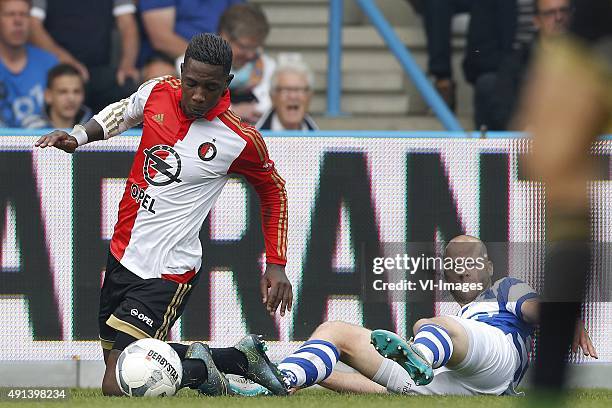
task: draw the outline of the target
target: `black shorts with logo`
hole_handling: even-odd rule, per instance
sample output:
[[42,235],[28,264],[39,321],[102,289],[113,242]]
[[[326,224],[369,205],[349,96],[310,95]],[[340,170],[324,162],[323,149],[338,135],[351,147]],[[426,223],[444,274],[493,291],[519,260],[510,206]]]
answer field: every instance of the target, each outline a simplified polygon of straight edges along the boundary
[[99,322],[100,340],[104,349],[112,349],[118,331],[124,332],[137,339],[150,338],[165,340],[169,330],[182,314],[192,289],[198,279],[198,273],[188,283],[180,283],[160,278],[144,279],[131,272],[118,262],[113,255],[109,253],[106,271],[100,297]]

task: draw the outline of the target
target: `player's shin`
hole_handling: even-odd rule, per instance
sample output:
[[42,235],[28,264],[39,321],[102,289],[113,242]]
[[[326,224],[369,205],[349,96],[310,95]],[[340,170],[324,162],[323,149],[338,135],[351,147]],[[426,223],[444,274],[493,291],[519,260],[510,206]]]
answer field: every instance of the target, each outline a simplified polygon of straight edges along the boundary
[[211,348],[211,353],[216,366],[225,374],[233,374],[243,376],[245,376],[248,370],[248,362],[244,353],[233,347],[229,347],[225,348]]
[[379,368],[376,373],[372,378],[372,381],[386,388],[390,393],[405,394],[410,393],[414,384],[407,372],[397,363],[389,359],[383,359]]
[[182,363],[182,379],[180,387],[185,388],[197,389],[201,384],[207,381],[208,377],[208,371],[204,362],[200,359],[186,359],[186,355],[188,351],[189,346],[178,343],[168,343],[177,353]]
[[323,340],[312,339],[306,342],[293,353],[287,357],[280,363],[278,367],[285,375],[289,387],[293,388],[310,386],[325,380],[332,372],[340,356],[338,349],[335,345],[327,341]]
[[[226,374],[232,374],[245,376],[248,368],[248,362],[246,356],[240,351],[233,347],[226,348],[209,348],[213,361],[218,370]],[[183,382],[187,381],[191,381],[197,384],[198,377],[202,377],[202,373],[206,377],[206,368],[201,360],[184,360],[189,346],[178,343],[168,343],[177,353],[183,362],[184,369]],[[187,363],[187,370],[190,372],[186,372],[185,363]],[[204,377],[199,383],[206,381]],[[186,384],[182,386],[190,386]],[[190,388],[194,388],[192,385]]]

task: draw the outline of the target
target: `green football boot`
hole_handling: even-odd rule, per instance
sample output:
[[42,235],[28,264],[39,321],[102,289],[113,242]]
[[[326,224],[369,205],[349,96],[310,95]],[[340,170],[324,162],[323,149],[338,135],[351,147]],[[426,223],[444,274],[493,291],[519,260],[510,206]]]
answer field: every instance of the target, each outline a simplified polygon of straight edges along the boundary
[[230,377],[228,374],[229,385],[231,390],[237,395],[245,397],[268,396],[273,395],[268,389],[243,377],[234,375]]
[[433,379],[434,373],[432,368],[420,351],[414,347],[414,343],[412,339],[407,341],[396,334],[386,330],[378,329],[371,332],[371,342],[379,354],[400,364],[414,381],[416,385],[428,385]]
[[248,368],[245,377],[252,381],[257,383],[266,388],[275,395],[279,395],[284,396],[288,394],[288,390],[285,384],[284,375],[278,369],[276,365],[271,362],[266,354],[267,348],[261,336],[250,334],[241,339],[234,347],[246,356],[248,363]]
[[208,373],[208,377],[206,381],[201,384],[198,388],[199,392],[204,395],[211,396],[234,395],[234,393],[229,384],[228,380],[223,373],[220,372],[214,363],[209,346],[200,342],[195,342],[189,346],[185,355],[185,359],[198,359],[204,362]]

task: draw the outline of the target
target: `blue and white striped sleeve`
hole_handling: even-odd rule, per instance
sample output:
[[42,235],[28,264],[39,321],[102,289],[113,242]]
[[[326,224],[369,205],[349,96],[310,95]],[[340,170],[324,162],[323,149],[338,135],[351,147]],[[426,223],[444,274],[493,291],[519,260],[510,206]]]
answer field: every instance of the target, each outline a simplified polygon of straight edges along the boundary
[[526,283],[515,278],[513,284],[509,286],[506,305],[507,310],[515,315],[522,320],[523,318],[521,308],[524,302],[530,299],[537,298],[538,294]]

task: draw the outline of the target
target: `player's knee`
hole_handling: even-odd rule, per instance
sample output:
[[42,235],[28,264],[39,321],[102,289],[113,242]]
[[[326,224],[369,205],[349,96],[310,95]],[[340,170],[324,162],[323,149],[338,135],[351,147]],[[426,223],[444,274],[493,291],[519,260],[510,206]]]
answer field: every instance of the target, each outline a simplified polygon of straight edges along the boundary
[[418,320],[417,321],[413,326],[413,333],[416,334],[420,329],[423,325],[433,323],[432,319],[423,318]]
[[316,339],[329,341],[337,347],[341,353],[349,351],[351,342],[354,338],[355,333],[354,332],[356,326],[340,321],[327,321],[318,326],[311,338]]
[[332,336],[338,332],[343,330],[346,323],[339,321],[326,321],[318,326],[314,333],[320,335],[328,335]]
[[427,324],[433,324],[437,326],[441,327],[447,332],[449,336],[453,339],[460,335],[457,325],[453,319],[448,317],[442,316],[437,317],[427,318],[418,320],[413,327],[413,333],[416,334],[421,328],[423,326]]

